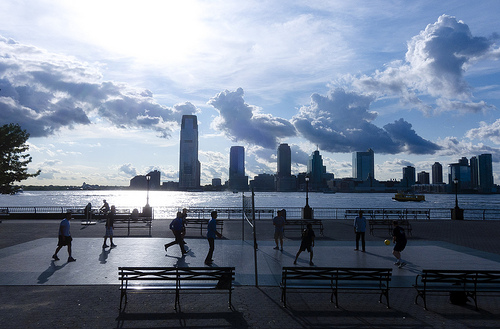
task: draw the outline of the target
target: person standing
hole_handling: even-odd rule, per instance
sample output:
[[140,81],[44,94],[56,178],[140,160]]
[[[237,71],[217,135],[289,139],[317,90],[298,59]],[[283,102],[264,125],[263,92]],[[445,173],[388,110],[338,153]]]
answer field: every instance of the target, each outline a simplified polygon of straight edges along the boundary
[[89,202],[84,209],[84,213],[86,221],[89,224],[91,222],[92,212],[92,206],[90,202]]
[[359,241],[361,238],[362,246],[362,252],[365,252],[365,241],[366,223],[366,219],[363,215],[363,211],[361,210],[360,210],[358,215],[354,220],[354,230],[356,237],[356,246],[355,250],[358,251],[359,249]]
[[111,244],[111,248],[117,247],[116,246],[113,242],[113,234],[114,220],[116,212],[116,208],[113,204],[110,209],[110,212],[107,214],[107,218],[105,226],[106,229],[102,249],[109,247],[106,243],[108,236]]
[[54,254],[53,254],[52,258],[57,261],[59,259],[57,255],[60,250],[63,246],[67,246],[68,254],[68,262],[73,262],[77,260],[72,257],[72,239],[70,231],[71,212],[66,212],[66,218],[61,221],[59,226],[58,239],[58,244]]
[[393,254],[396,258],[397,261],[393,264],[401,268],[406,265],[406,262],[403,262],[401,256],[401,252],[405,249],[407,242],[407,240],[404,229],[398,225],[398,221],[393,221],[393,227],[394,225],[393,234],[393,241],[395,245],[393,249]]
[[274,249],[279,250],[280,249],[278,243],[279,240],[281,247],[281,251],[283,251],[283,239],[284,231],[285,221],[283,217],[283,213],[282,210],[278,210],[277,215],[273,220],[273,224],[275,228],[274,237],[276,245]]
[[297,263],[297,260],[301,252],[306,250],[309,252],[310,256],[310,261],[309,263],[311,266],[314,265],[313,260],[312,262],[313,256],[313,250],[314,244],[315,234],[312,228],[312,224],[308,223],[305,230],[303,231],[301,244],[298,252],[297,253],[294,261],[294,265],[298,264]]
[[222,236],[217,230],[217,221],[216,223],[217,215],[217,211],[212,211],[211,214],[211,218],[208,223],[207,228],[207,238],[209,245],[209,250],[204,262],[207,265],[212,265],[213,261],[213,258],[212,260],[215,245],[214,242],[216,237],[217,237],[221,238]]
[[169,247],[175,244],[179,244],[181,251],[182,255],[186,255],[186,251],[184,247],[183,236],[182,238],[183,227],[182,214],[181,212],[177,212],[176,218],[170,223],[169,227],[172,231],[174,235],[175,239],[175,240],[169,243],[164,245],[166,253],[168,248]]

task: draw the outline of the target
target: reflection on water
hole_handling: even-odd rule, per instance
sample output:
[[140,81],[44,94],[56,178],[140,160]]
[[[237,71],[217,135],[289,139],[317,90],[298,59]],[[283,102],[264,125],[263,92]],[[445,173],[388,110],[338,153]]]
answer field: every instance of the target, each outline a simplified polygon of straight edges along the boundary
[[[90,201],[94,208],[101,206],[104,198],[112,206],[141,209],[146,203],[146,191],[127,191],[42,191],[26,192],[15,195],[0,195],[0,206],[68,206],[83,207]],[[346,193],[326,194],[309,192],[309,204],[314,208],[320,207],[339,208],[367,208],[371,207],[384,208],[449,208],[455,206],[455,194],[426,194],[426,202],[419,202],[403,203],[392,200],[393,194],[389,193]],[[242,207],[242,193],[222,192],[187,192],[165,191],[149,191],[149,202],[152,207],[172,207],[176,208],[189,207]],[[305,193],[301,192],[282,193],[276,192],[255,192],[255,199],[256,207],[270,207],[274,208],[301,207],[305,205]],[[465,194],[458,197],[460,207],[471,209],[500,209],[500,194],[482,195]],[[246,192],[245,196],[250,196],[250,192]]]

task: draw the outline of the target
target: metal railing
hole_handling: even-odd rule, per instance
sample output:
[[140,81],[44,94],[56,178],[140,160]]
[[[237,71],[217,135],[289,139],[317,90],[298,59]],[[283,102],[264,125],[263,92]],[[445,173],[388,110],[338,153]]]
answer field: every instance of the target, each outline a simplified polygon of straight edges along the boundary
[[[379,213],[388,212],[399,212],[411,220],[446,220],[451,219],[451,208],[342,208],[318,207],[314,209],[314,218],[324,220],[353,219],[357,210],[364,210],[367,217],[370,211]],[[3,215],[12,213],[17,214],[21,213],[28,214],[44,214],[65,213],[69,210],[78,209],[84,209],[86,206],[17,206],[13,207],[0,207],[0,211]],[[188,209],[189,217],[194,218],[210,218],[210,212],[214,210],[218,210],[218,218],[222,220],[241,220],[243,210],[239,207],[220,207],[216,208],[202,207],[193,207]],[[464,209],[464,220],[500,220],[500,209]],[[176,207],[161,207],[154,207],[155,219],[173,219],[180,209]],[[256,220],[265,220],[272,219],[281,208],[259,207],[255,207],[255,216]],[[286,219],[301,219],[303,207],[290,207],[286,209]],[[415,215],[418,211],[421,215]]]

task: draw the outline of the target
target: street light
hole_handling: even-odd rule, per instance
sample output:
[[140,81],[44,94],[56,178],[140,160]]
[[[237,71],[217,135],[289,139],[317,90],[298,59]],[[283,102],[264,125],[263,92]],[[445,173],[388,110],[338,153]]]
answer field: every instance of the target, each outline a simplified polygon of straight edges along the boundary
[[453,181],[455,186],[455,207],[451,210],[452,216],[452,220],[462,220],[464,219],[463,214],[463,209],[459,208],[458,203],[458,182],[459,182],[458,178],[455,177]]
[[312,219],[312,210],[308,203],[308,189],[309,177],[307,176],[305,177],[306,187],[306,204],[303,211],[303,215],[304,219]]
[[147,201],[145,206],[143,209],[143,215],[147,217],[151,217],[152,211],[152,210],[149,204],[149,197],[150,183],[151,177],[150,175],[146,175],[147,187]]
[[146,206],[149,207],[149,196],[150,184],[151,176],[147,175],[146,174],[147,188],[147,201]]

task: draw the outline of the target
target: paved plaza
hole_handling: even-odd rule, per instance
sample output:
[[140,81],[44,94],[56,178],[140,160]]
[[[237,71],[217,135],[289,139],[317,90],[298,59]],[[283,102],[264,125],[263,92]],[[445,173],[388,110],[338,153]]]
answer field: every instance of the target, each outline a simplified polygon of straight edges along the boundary
[[[126,314],[119,314],[118,266],[202,266],[208,249],[208,243],[195,228],[187,230],[188,255],[181,257],[179,246],[173,246],[166,253],[162,246],[173,239],[168,227],[169,220],[154,220],[152,237],[148,237],[138,230],[134,236],[125,237],[125,232],[116,231],[115,243],[118,247],[102,249],[104,224],[83,225],[78,221],[72,221],[73,255],[78,261],[67,263],[66,247],[59,252],[60,261],[51,260],[58,239],[51,234],[57,231],[58,221],[4,221],[0,225],[0,302],[0,321],[8,328],[79,327],[98,328],[122,327],[126,328],[175,327],[216,328],[318,328],[322,327],[343,328],[400,328],[404,327],[427,328],[496,328],[500,322],[500,296],[478,296],[480,311],[475,310],[472,302],[465,306],[451,305],[445,295],[428,297],[429,312],[413,303],[416,293],[412,286],[418,273],[423,269],[467,269],[500,270],[500,243],[496,233],[500,228],[500,222],[413,222],[413,232],[402,258],[409,264],[401,270],[393,265],[392,247],[382,244],[387,235],[377,231],[376,236],[367,236],[366,252],[354,251],[354,236],[351,222],[346,220],[326,221],[324,237],[317,234],[314,256],[315,266],[361,267],[393,267],[390,296],[392,309],[378,303],[378,294],[341,293],[339,297],[340,309],[329,303],[329,294],[293,293],[289,295],[289,308],[281,307],[279,286],[282,266],[293,266],[293,260],[300,244],[300,232],[287,232],[283,251],[274,250],[271,221],[258,221],[257,286],[254,263],[253,234],[248,226],[243,232],[240,222],[225,223],[222,239],[216,239],[213,266],[235,266],[236,274],[232,311],[227,309],[227,297],[223,294],[181,294],[181,312],[173,311],[173,294],[154,294],[131,296]],[[302,253],[297,266],[308,266],[308,253]]]

